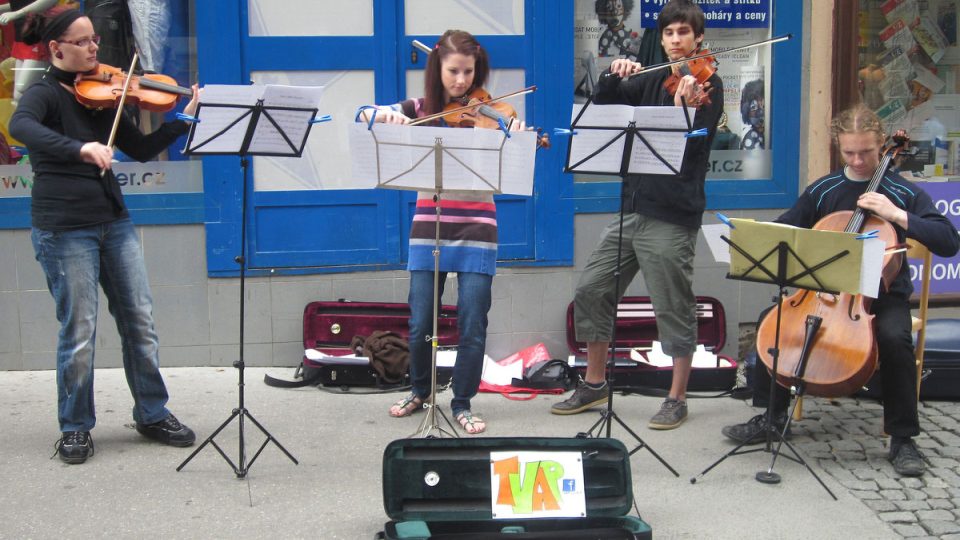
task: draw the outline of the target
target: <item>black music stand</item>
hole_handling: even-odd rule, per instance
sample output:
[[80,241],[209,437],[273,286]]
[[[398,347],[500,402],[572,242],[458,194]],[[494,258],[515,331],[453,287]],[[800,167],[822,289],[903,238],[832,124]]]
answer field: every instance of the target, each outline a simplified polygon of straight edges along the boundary
[[[694,483],[730,456],[761,452],[772,452],[772,459],[768,469],[759,472],[754,476],[758,482],[769,484],[778,484],[782,478],[773,469],[784,444],[788,447],[793,455],[782,454],[784,457],[804,466],[833,499],[838,499],[824,482],[786,439],[793,415],[789,414],[782,431],[778,430],[773,421],[773,406],[777,382],[782,306],[787,287],[795,287],[832,294],[838,294],[838,289],[843,287],[833,283],[824,283],[825,279],[817,274],[852,253],[850,249],[835,251],[828,249],[806,255],[807,259],[815,259],[819,262],[809,264],[797,252],[789,241],[780,240],[771,248],[764,239],[754,244],[758,237],[734,233],[740,242],[721,236],[724,241],[748,263],[740,272],[733,271],[733,261],[727,279],[775,284],[779,289],[775,299],[777,312],[774,346],[769,351],[772,358],[772,370],[769,400],[762,427],[766,440],[764,446],[747,450],[741,450],[749,441],[740,443],[690,481]],[[804,343],[794,372],[796,393],[794,409],[805,391],[804,374],[811,347],[822,321],[818,316],[807,316]],[[796,229],[814,240],[808,244],[816,244],[816,236],[845,234],[831,231]],[[784,229],[782,225],[770,224],[752,224],[753,226]],[[736,227],[737,220],[732,220],[731,226]],[[762,255],[755,257],[749,251]],[[823,245],[830,245],[830,241],[824,241]]]
[[[245,477],[253,464],[268,444],[273,443],[296,465],[298,460],[246,409],[244,398],[244,353],[246,238],[246,213],[249,178],[248,155],[301,157],[310,128],[315,121],[318,108],[265,105],[265,98],[257,98],[254,104],[214,103],[200,103],[196,115],[196,122],[192,124],[184,154],[193,155],[239,155],[242,173],[241,222],[240,254],[235,259],[239,266],[240,291],[239,324],[239,359],[232,364],[238,371],[238,405],[221,425],[176,468],[179,473],[207,444],[212,445],[240,478]],[[235,464],[214,439],[234,420],[238,418],[239,448],[239,462]],[[245,446],[244,419],[249,419],[266,438],[248,462]],[[207,108],[211,113],[203,117],[203,108]]]
[[[588,107],[606,107],[594,105],[590,97],[571,123],[570,133],[573,137],[568,148],[565,171],[586,174],[618,175],[622,182],[629,173],[640,172],[655,172],[661,174],[680,174],[678,170],[682,161],[685,142],[674,146],[656,145],[648,139],[663,134],[682,134],[681,139],[690,136],[697,136],[692,129],[692,122],[687,108],[665,107],[640,107],[618,106],[620,111],[631,110],[632,118],[623,125],[590,125],[590,120],[583,123]],[[612,423],[616,422],[636,440],[638,444],[630,453],[632,455],[644,447],[673,474],[679,478],[679,473],[673,468],[615,413],[613,406],[613,373],[616,357],[616,321],[619,302],[622,253],[622,238],[624,214],[622,199],[620,205],[617,258],[614,274],[616,296],[609,358],[606,365],[606,379],[608,391],[607,407],[601,412],[601,417],[585,432],[580,432],[577,436],[583,438],[598,437],[605,427],[605,437],[610,438]],[[657,122],[648,121],[642,126],[638,126],[638,118],[655,109],[669,112],[682,111],[683,124],[675,127],[665,127]],[[596,149],[574,152],[575,142],[587,136]],[[622,148],[619,153],[609,154],[619,147],[622,142]],[[603,118],[608,121],[606,114],[591,118]],[[634,154],[636,148],[640,155]]]
[[[433,193],[436,215],[434,248],[433,329],[427,339],[431,344],[431,393],[424,405],[426,414],[419,428],[411,437],[459,437],[451,421],[436,403],[437,385],[438,320],[441,301],[439,297],[441,198],[443,191],[469,191],[531,195],[537,134],[530,132],[510,132],[504,128],[502,135],[495,130],[467,130],[419,126],[376,124],[373,117],[366,123],[359,122],[352,127],[350,133],[355,177],[366,180],[376,178],[376,185],[365,186]],[[443,418],[450,431],[445,430],[439,423],[437,415]]]

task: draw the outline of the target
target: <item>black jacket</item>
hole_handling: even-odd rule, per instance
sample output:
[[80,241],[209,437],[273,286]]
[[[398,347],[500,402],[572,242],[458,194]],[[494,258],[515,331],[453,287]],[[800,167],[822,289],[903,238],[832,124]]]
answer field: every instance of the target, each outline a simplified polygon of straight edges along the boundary
[[[27,146],[34,175],[31,208],[33,226],[45,230],[65,230],[108,223],[128,216],[120,186],[111,169],[101,179],[99,167],[81,161],[80,150],[85,143],[96,141],[107,144],[112,126],[115,110],[93,110],[78,103],[75,97],[48,74],[28,89],[21,98],[9,124],[10,134]],[[188,131],[186,123],[179,120],[163,124],[157,131],[145,136],[125,113],[117,129],[116,146],[126,154],[140,161],[150,160]]]

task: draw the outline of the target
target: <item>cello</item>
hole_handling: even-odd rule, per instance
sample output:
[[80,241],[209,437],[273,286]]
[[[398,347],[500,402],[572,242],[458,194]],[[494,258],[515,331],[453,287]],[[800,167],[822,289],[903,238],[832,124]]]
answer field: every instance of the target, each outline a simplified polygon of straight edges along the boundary
[[[851,395],[865,384],[876,369],[878,352],[873,326],[874,315],[869,313],[871,299],[862,295],[843,293],[836,294],[800,289],[783,301],[780,315],[779,354],[775,374],[778,384],[787,388],[801,380],[805,393],[823,397],[838,397]],[[882,265],[882,288],[887,289],[899,272],[903,259],[895,229],[889,222],[858,207],[854,210],[838,211],[825,216],[814,225],[813,229],[859,233],[865,229],[876,230],[876,236],[886,244]],[[776,310],[770,310],[760,323],[757,334],[757,353],[769,371],[773,371],[773,357],[778,321]],[[864,193],[875,191],[894,158],[906,146],[907,138],[895,136],[887,147]]]

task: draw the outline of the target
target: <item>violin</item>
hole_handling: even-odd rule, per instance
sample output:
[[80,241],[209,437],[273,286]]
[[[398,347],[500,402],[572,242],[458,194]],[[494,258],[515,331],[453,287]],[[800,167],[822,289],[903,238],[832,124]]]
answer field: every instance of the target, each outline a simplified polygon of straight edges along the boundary
[[717,70],[715,57],[706,49],[698,50],[694,58],[687,61],[672,65],[672,72],[664,82],[663,86],[671,96],[675,95],[682,78],[688,75],[693,76],[701,89],[694,98],[698,107],[711,104],[710,94],[713,89],[705,86],[710,78]]
[[[505,101],[492,101],[492,96],[484,89],[478,88],[447,104],[444,110],[443,120],[451,127],[470,127],[486,129],[499,129],[503,126],[509,127],[510,123],[517,119],[518,115],[514,107]],[[537,147],[549,148],[550,144],[548,136],[538,134]]]
[[[851,395],[863,386],[876,370],[878,352],[873,326],[874,315],[869,312],[871,298],[845,293],[834,294],[800,289],[784,301],[781,309],[779,351],[776,378],[781,386],[788,387],[802,379],[808,394],[824,397],[839,397]],[[877,230],[877,237],[886,244],[881,275],[883,289],[888,289],[901,268],[903,257],[895,228],[887,221],[857,206],[856,210],[838,211],[825,216],[814,225],[814,229],[858,233],[865,229]],[[778,320],[776,310],[770,310],[757,329],[757,354],[769,370],[773,369],[772,349],[776,343]],[[906,137],[894,137],[865,191],[876,191],[892,160],[906,145]],[[801,360],[806,356],[808,361],[801,372]]]
[[[448,103],[442,112],[418,118],[407,125],[414,126],[442,119],[451,127],[474,127],[492,129],[500,129],[501,121],[504,126],[509,126],[511,122],[517,118],[517,113],[511,105],[500,101],[507,98],[532,92],[536,90],[536,85],[524,89],[493,98],[485,89],[476,89],[462,97]],[[550,148],[549,138],[538,131],[537,147]]]
[[499,121],[503,121],[504,125],[508,125],[509,121],[517,118],[517,113],[514,107],[508,103],[500,101],[488,103],[493,98],[484,88],[478,88],[461,97],[450,102],[445,106],[443,120],[451,127],[474,127],[490,129],[496,129],[500,128]]
[[[133,104],[144,110],[156,112],[167,112],[175,107],[179,96],[192,96],[192,90],[178,86],[173,78],[163,74],[146,74],[131,76],[126,96],[127,104]],[[96,69],[81,76],[74,84],[76,99],[87,107],[99,109],[115,108],[119,105],[127,75],[122,69],[100,63]]]

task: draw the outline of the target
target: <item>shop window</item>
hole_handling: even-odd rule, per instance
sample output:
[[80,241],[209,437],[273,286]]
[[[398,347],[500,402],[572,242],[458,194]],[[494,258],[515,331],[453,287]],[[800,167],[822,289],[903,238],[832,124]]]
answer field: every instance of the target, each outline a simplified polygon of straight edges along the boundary
[[[708,205],[723,208],[771,207],[785,204],[796,189],[785,181],[787,173],[795,181],[799,115],[799,94],[782,94],[778,101],[774,99],[773,84],[799,86],[799,70],[785,71],[787,63],[799,64],[799,43],[793,43],[785,48],[781,45],[762,46],[717,56],[717,72],[724,84],[723,98],[725,112],[713,144],[708,175]],[[599,76],[616,58],[628,58],[648,66],[665,61],[655,22],[662,7],[661,3],[632,0],[576,0],[574,30],[574,102],[585,102]],[[762,0],[756,3],[701,3],[707,19],[703,45],[713,52],[754,43],[788,32],[801,35],[799,24],[802,9],[797,2]],[[576,174],[575,191],[584,200],[606,193],[615,194],[599,185],[616,181],[616,177]],[[577,207],[582,211],[609,211],[610,204],[592,205],[584,202]],[[782,69],[774,70],[774,61],[782,62]],[[794,164],[791,172],[782,167],[787,163]]]
[[960,161],[956,158],[960,152],[960,52],[957,31],[959,1],[872,0],[860,2],[859,16],[857,84],[858,97],[882,118],[889,134],[900,128],[906,130],[916,151],[911,157],[899,164],[901,170],[908,171],[915,176],[960,179]]

